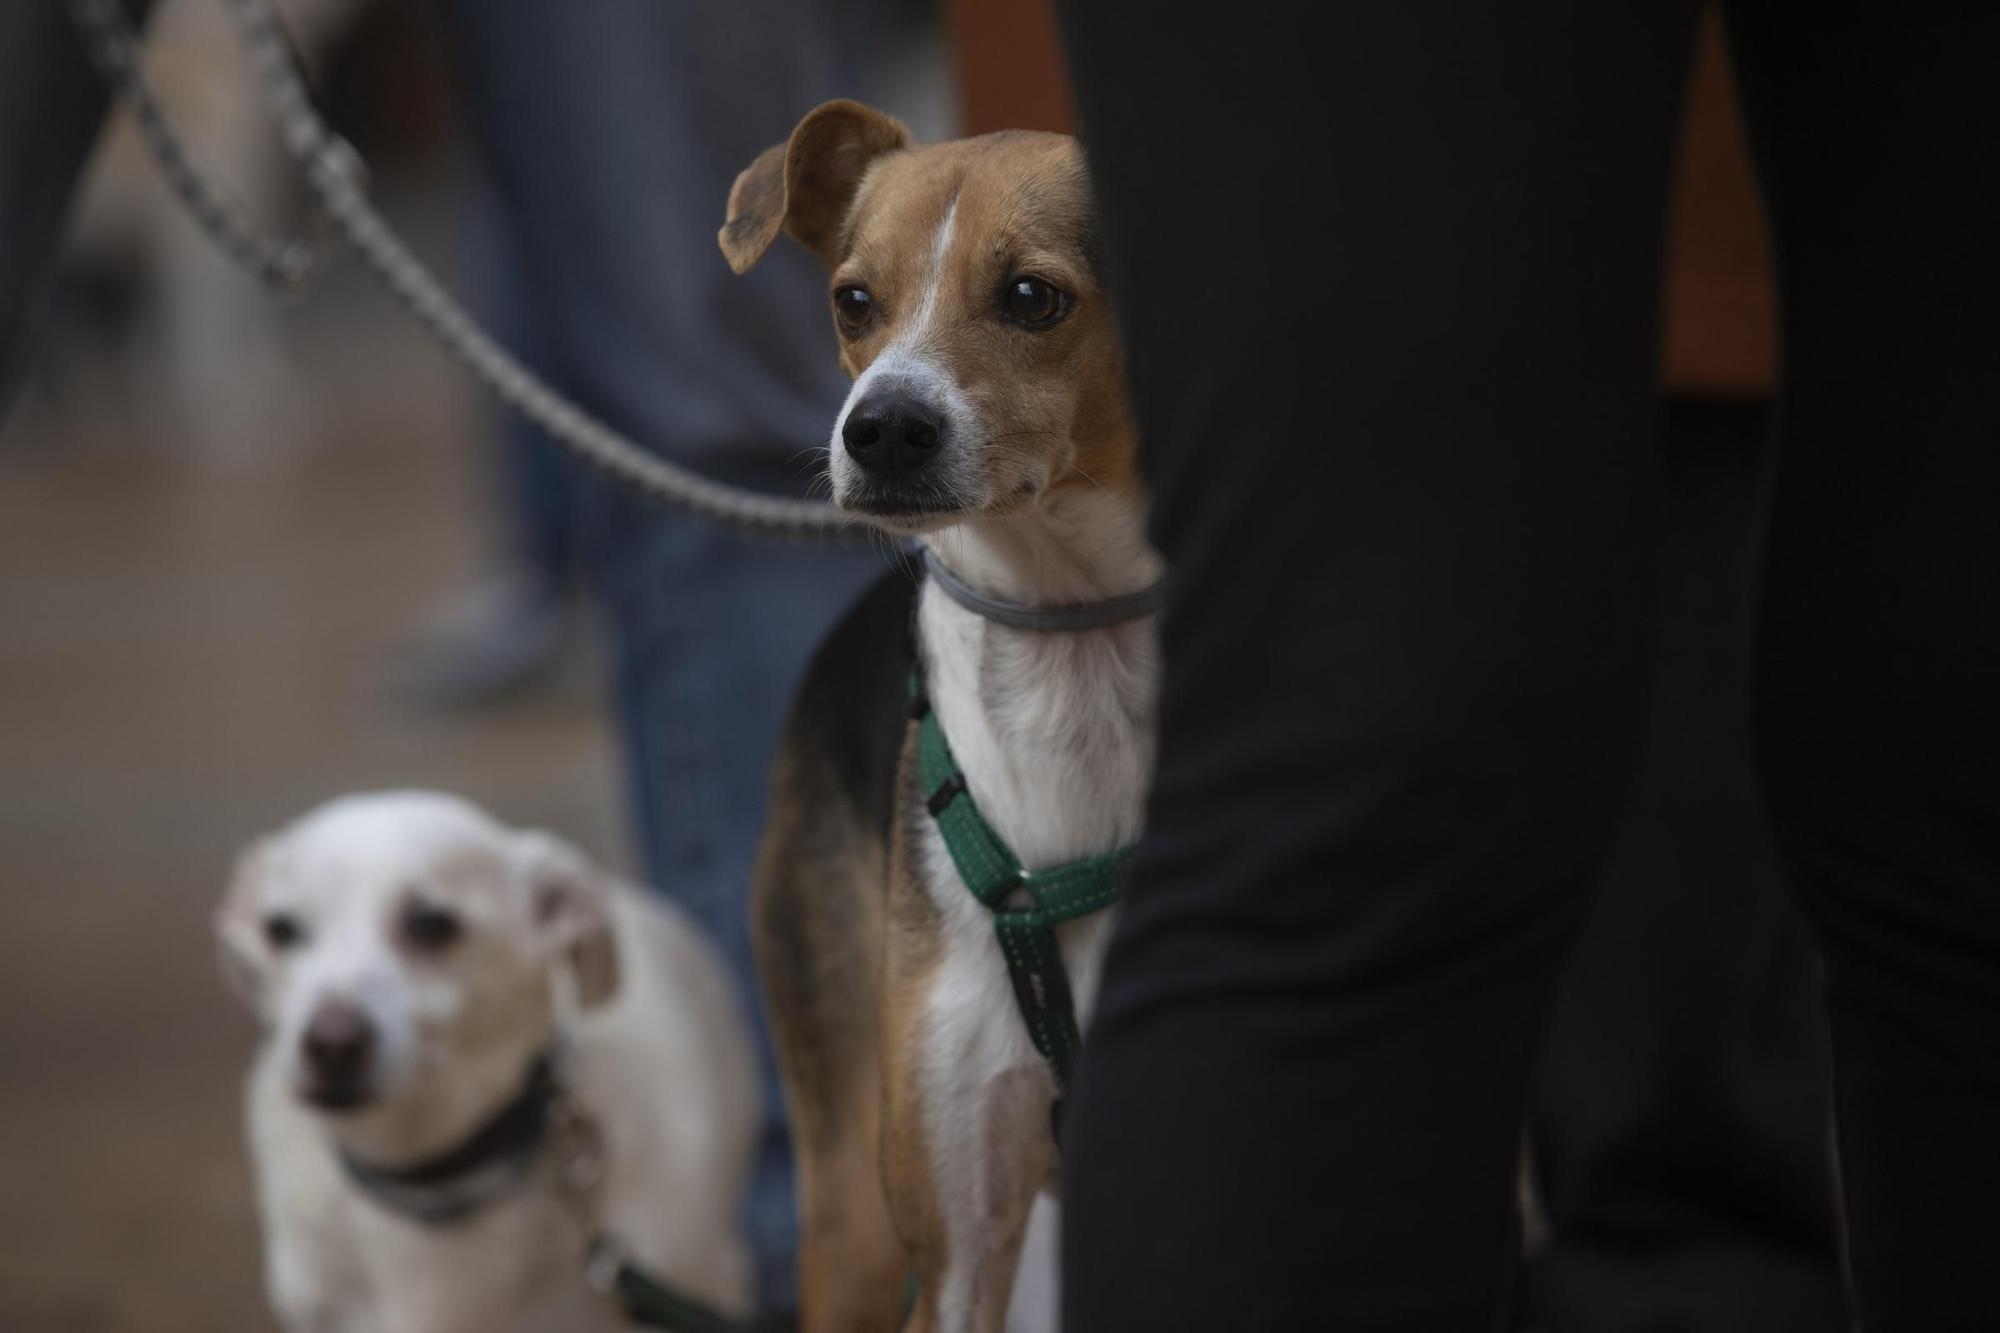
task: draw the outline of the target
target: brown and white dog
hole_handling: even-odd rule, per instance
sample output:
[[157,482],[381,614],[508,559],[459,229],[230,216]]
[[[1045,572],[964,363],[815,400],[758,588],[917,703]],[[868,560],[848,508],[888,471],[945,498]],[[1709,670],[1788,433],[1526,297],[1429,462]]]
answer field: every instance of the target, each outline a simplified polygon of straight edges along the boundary
[[[914,597],[894,580],[877,586],[823,645],[801,690],[778,762],[756,889],[756,934],[799,1151],[804,1327],[815,1331],[895,1328],[908,1267],[919,1277],[913,1329],[984,1333],[1002,1328],[1031,1205],[1057,1185],[1053,1076],[1027,1035],[989,914],[963,885],[919,791],[905,692],[912,648],[978,810],[1029,870],[1111,850],[1137,838],[1153,756],[1155,637],[1146,617],[1076,632],[1013,628],[969,610],[930,578]],[[841,361],[856,381],[833,431],[828,460],[834,502],[895,534],[921,537],[932,560],[987,597],[1038,607],[1095,603],[1155,585],[1162,563],[1146,541],[1120,347],[1100,278],[1084,156],[1070,137],[1018,132],[919,146],[893,118],[852,102],[822,105],[737,178],[720,243],[736,271],[748,269],[784,230],[826,263]],[[1102,913],[1057,928],[1062,959],[1080,1019],[1091,1009],[1109,918]]]

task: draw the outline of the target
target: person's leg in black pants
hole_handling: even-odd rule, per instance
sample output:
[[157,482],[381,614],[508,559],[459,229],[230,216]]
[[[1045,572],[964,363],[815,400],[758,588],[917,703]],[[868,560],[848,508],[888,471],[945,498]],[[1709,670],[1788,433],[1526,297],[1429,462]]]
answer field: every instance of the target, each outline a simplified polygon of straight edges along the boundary
[[1760,637],[1759,739],[1769,796],[1793,878],[1820,932],[1827,969],[1835,1069],[1835,1108],[1857,1301],[1867,1333],[2000,1329],[2000,624],[2000,118],[1994,83],[2000,7],[1946,0],[1869,7],[1744,0],[1730,14],[1748,115],[1770,204],[1783,313],[1784,375]]
[[1500,1320],[1515,1247],[1514,1183],[1523,1109],[1552,977],[1611,833],[1631,767],[1647,666],[1660,239],[1692,10],[1688,3],[1403,3],[1315,6],[1311,34],[1243,12],[1074,0],[1062,14],[1100,200],[1108,274],[1128,336],[1156,540],[1171,562],[1158,770],[1142,844],[1083,1063],[1065,1149],[1065,1308],[1069,1333],[1148,1329],[1489,1330]]
[[1529,1139],[1548,1233],[1522,1272],[1518,1326],[1525,1333],[1846,1333],[1854,1323],[1845,1298],[1834,1184],[1821,974],[1808,930],[1783,880],[1758,793],[1748,725],[1752,587],[1766,414],[1762,402],[1675,402],[1666,413],[1656,657],[1650,716],[1631,800],[1599,890],[1562,974],[1532,1108]]

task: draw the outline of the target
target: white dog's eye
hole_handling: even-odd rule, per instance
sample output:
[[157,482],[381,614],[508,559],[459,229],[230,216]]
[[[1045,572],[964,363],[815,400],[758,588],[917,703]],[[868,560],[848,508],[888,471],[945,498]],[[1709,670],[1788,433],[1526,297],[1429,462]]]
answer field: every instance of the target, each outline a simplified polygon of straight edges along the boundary
[[405,911],[401,924],[401,931],[405,940],[416,949],[426,952],[439,952],[456,942],[462,933],[462,923],[457,915],[445,909],[424,904],[414,904]]
[[304,927],[294,916],[283,913],[269,915],[263,922],[263,934],[269,946],[275,951],[282,952],[290,950],[303,942],[305,935]]

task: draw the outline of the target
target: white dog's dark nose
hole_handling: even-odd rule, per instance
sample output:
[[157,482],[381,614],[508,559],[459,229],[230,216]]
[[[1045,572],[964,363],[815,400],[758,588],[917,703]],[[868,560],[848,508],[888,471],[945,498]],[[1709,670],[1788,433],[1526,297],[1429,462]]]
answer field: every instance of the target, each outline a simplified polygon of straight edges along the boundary
[[322,1004],[314,1014],[302,1037],[302,1055],[309,1081],[306,1093],[316,1104],[335,1109],[358,1105],[367,1099],[375,1039],[374,1027],[363,1011],[345,1001],[332,1001]]
[[943,425],[938,414],[905,393],[870,394],[852,408],[842,425],[842,439],[848,453],[864,471],[880,476],[903,475],[922,469],[936,454]]

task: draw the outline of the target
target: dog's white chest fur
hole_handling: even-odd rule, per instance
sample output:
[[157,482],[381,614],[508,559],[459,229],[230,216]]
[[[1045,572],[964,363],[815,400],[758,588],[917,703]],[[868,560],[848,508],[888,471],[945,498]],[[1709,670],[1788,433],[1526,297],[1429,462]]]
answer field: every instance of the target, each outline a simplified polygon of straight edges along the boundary
[[[917,619],[930,701],[983,818],[1030,871],[1129,845],[1140,833],[1153,760],[1157,668],[1153,626],[1148,620],[1078,633],[1021,632],[993,624],[956,604],[933,583],[924,589]],[[989,911],[972,898],[933,824],[923,831],[923,880],[943,922],[940,961],[927,1000],[921,1079],[940,1205],[955,1254],[973,1253],[987,1219],[1009,1211],[1002,1198],[1052,1184],[1051,1075],[1026,1034]],[[1092,1013],[1112,911],[1056,928],[1080,1026]],[[995,1298],[978,1290],[976,1264],[954,1264],[938,1295],[942,1328],[971,1327],[972,1312]],[[1075,601],[1121,589],[1058,587],[1028,590],[1025,601]],[[1143,583],[1157,567],[1135,538],[1131,562],[1117,575],[1125,588]],[[973,542],[942,544],[939,554],[956,567],[977,566],[982,554]]]
[[[1158,653],[1151,618],[1080,632],[1023,631],[998,625],[962,607],[933,583],[923,589],[917,621],[930,701],[983,818],[1029,870],[1041,869],[1131,844],[1139,837],[1153,759]],[[939,557],[980,586],[996,586],[1022,601],[1049,604],[1084,601],[1144,585],[1159,575],[1160,563],[1140,535],[1135,505],[1091,495],[1054,508],[1039,532],[1021,533],[1013,527],[971,525],[930,539]],[[927,836],[926,880],[947,924],[947,956],[977,942],[1006,989],[989,912],[970,897],[933,828]],[[1091,1011],[1109,912],[1058,928],[1081,1021]],[[1004,1011],[1020,1028],[1009,991]]]
[[[1139,622],[1078,634],[1013,631],[992,624],[955,604],[930,585],[918,610],[932,704],[977,806],[992,829],[1031,871],[1129,845],[1139,834],[1153,757],[1154,651],[1150,624]],[[927,838],[927,880],[948,924],[950,946],[973,941],[998,963],[991,914],[971,898],[934,829]],[[1058,928],[1081,1020],[1094,1004],[1097,968],[1110,913]],[[1013,1019],[1011,990],[1001,1011]]]

